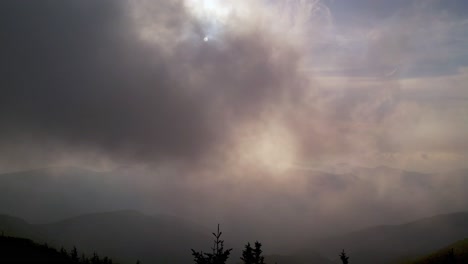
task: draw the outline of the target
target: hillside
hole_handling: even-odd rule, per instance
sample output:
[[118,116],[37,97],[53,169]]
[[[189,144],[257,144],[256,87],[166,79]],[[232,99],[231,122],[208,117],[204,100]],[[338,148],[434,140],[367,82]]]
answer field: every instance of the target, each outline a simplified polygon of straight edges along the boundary
[[[285,254],[303,244],[305,238],[338,234],[384,223],[402,223],[406,221],[440,213],[462,211],[468,209],[468,176],[467,171],[459,171],[446,174],[426,174],[385,167],[367,168],[348,166],[344,169],[338,169],[328,172],[304,170],[295,172],[289,176],[290,182],[301,182],[300,190],[297,194],[289,194],[279,186],[267,186],[259,182],[261,190],[255,190],[245,186],[236,186],[246,195],[241,199],[231,199],[221,203],[207,195],[201,195],[206,187],[186,188],[183,183],[168,186],[165,176],[156,172],[146,172],[133,168],[120,168],[109,171],[97,171],[72,167],[55,167],[0,174],[0,213],[19,217],[33,223],[49,223],[76,216],[99,212],[114,211],[130,209],[149,214],[166,214],[175,215],[212,226],[219,222],[223,224],[225,231],[234,234],[230,240],[237,244],[247,240],[260,239],[275,251],[287,249],[280,254]],[[195,200],[206,210],[198,210],[189,205]],[[209,213],[216,209],[218,219],[214,220]],[[246,207],[243,199],[257,201]],[[276,217],[278,210],[282,210],[282,218]],[[272,208],[265,210],[264,204],[270,204]],[[293,222],[293,228],[282,228]],[[271,229],[277,230],[273,235]],[[266,194],[272,194],[267,199]]]
[[404,224],[398,225],[378,226],[358,231],[344,235],[334,237],[319,241],[313,243],[312,248],[317,249],[326,256],[333,257],[343,248],[348,252],[353,262],[365,264],[368,263],[390,263],[402,258],[412,256],[422,255],[443,247],[455,241],[468,237],[468,212],[459,212],[461,213],[446,214],[422,219]]
[[62,248],[60,251],[44,244],[43,245],[36,243],[31,240],[22,238],[3,236],[0,237],[0,263],[15,263],[42,264],[46,263],[67,264],[73,264],[90,263],[86,260],[91,259],[95,263],[106,264],[117,263],[106,257],[100,257],[95,254],[92,256],[85,256],[81,254],[75,249],[74,253],[68,252]]
[[[0,228],[6,235],[26,237],[42,243],[46,242],[53,246],[69,248],[76,246],[89,255],[94,251],[104,255],[112,256],[117,260],[124,262],[132,263],[138,258],[144,263],[152,263],[156,261],[163,263],[188,263],[192,261],[189,249],[205,250],[209,249],[211,239],[209,231],[205,229],[180,219],[166,216],[148,216],[135,211],[128,210],[85,215],[49,224],[36,225],[30,224],[21,219],[0,214]],[[298,264],[315,263],[327,264],[332,262],[321,256],[327,256],[331,259],[337,259],[338,254],[344,247],[353,263],[393,263],[398,260],[424,255],[441,248],[455,241],[468,237],[468,213],[462,212],[435,216],[399,225],[385,226],[378,226],[347,234],[326,239],[310,244],[306,250],[289,255],[275,255],[267,254],[266,259],[269,263]],[[467,241],[442,249],[441,254],[449,248],[456,248],[455,253],[464,252],[463,247]],[[232,255],[230,261],[238,262],[237,253]],[[315,249],[319,249],[317,254],[311,254]],[[234,245],[238,249],[243,245]],[[229,242],[229,237],[224,238]]]
[[323,257],[318,254],[309,254],[307,255],[298,255],[294,256],[278,255],[266,255],[265,258],[265,263],[272,264],[308,264],[312,263],[323,264],[331,264],[335,263],[333,262],[328,259]]
[[83,169],[66,167],[49,168],[0,174],[0,214],[7,214],[23,218],[33,222],[49,222],[87,213],[123,209],[116,206],[116,198],[122,207],[129,208],[128,203],[132,201],[126,193],[123,184],[118,183],[118,179],[107,174]]
[[[364,263],[373,263],[377,260],[390,261],[401,257],[425,254],[466,236],[466,214],[453,214],[420,220],[402,225],[378,226],[347,234],[330,237],[329,233],[340,234],[377,223],[398,223],[454,208],[466,208],[468,179],[467,171],[457,171],[446,175],[424,174],[385,167],[365,168],[348,167],[326,173],[319,171],[303,171],[303,184],[304,197],[289,196],[276,190],[270,193],[279,194],[268,199],[269,205],[286,201],[283,207],[270,207],[276,210],[265,210],[261,207],[246,207],[241,201],[252,198],[258,206],[265,204],[257,195],[247,196],[226,206],[221,223],[226,235],[227,246],[234,247],[233,258],[237,258],[244,241],[257,239],[264,243],[267,255],[281,254],[281,258],[290,258],[289,263],[306,254],[295,249],[303,247],[306,252],[317,252],[334,260],[344,247],[351,257]],[[167,185],[147,180],[146,176],[119,171],[99,172],[76,168],[58,167],[3,174],[0,175],[0,214],[13,215],[34,223],[52,223],[41,225],[32,225],[20,219],[0,215],[0,229],[13,230],[15,235],[32,239],[70,246],[79,242],[85,250],[103,249],[105,254],[130,259],[141,258],[151,260],[171,255],[176,256],[176,261],[191,261],[190,247],[201,249],[210,247],[209,230],[174,217],[143,215],[134,211],[121,211],[127,208],[150,214],[169,211],[195,221],[207,223],[211,215],[205,211],[183,210],[193,197],[198,197],[197,202],[211,208],[209,203],[198,196],[198,192],[179,192],[185,196],[180,199],[168,199]],[[131,240],[133,245],[123,253],[120,249]],[[267,217],[281,210],[285,210],[281,217]],[[330,203],[328,207],[315,207],[320,201]],[[354,209],[342,211],[334,209],[334,205]],[[113,241],[116,234],[120,234],[124,241]],[[91,212],[113,212],[95,215]]]
[[112,256],[121,261],[132,263],[138,258],[144,263],[152,263],[156,261],[163,263],[186,263],[192,260],[190,253],[190,248],[209,248],[211,239],[208,232],[197,226],[176,218],[161,216],[155,217],[144,215],[135,211],[115,211],[117,212],[102,213],[85,215],[46,225],[31,225],[20,219],[0,215],[0,230],[4,230],[6,235],[18,235],[36,240],[40,242],[45,242],[57,247],[63,246],[69,248],[75,246],[90,254],[95,250],[102,254]]
[[399,262],[401,264],[444,264],[448,263],[459,264],[463,264],[468,263],[468,238],[461,240],[443,248],[425,256],[412,260]]

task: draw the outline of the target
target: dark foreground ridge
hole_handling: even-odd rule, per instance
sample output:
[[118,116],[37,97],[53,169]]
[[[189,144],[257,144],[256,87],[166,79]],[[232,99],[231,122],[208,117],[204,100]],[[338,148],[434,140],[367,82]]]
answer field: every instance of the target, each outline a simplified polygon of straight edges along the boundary
[[411,260],[401,261],[400,264],[460,264],[464,264],[468,263],[468,238],[461,240],[447,246],[441,249],[427,255]]
[[59,250],[48,246],[47,244],[38,244],[29,239],[6,236],[2,234],[0,237],[0,263],[21,263],[40,264],[50,263],[65,264],[114,264],[113,260],[107,257],[101,257],[95,253],[91,256],[87,256],[84,254],[79,254],[78,250],[74,246],[69,252],[63,248]]
[[[262,244],[257,241],[233,241],[228,238],[229,247],[224,248],[224,234],[218,229],[210,239],[208,230],[200,229],[195,225],[190,225],[176,218],[169,218],[161,216],[149,216],[133,211],[118,211],[85,215],[50,224],[30,224],[21,219],[0,214],[0,263],[87,263],[91,264],[110,263],[134,264],[139,259],[143,264],[158,263],[183,264],[187,263],[210,264],[265,264],[355,264],[371,264],[378,263],[387,264],[468,263],[467,213],[456,213],[431,217],[400,225],[375,227],[332,238],[330,241],[322,240],[320,244],[305,244],[310,250],[301,250],[285,255],[270,254],[264,256]],[[314,251],[314,246],[318,247],[323,246],[331,252],[327,256],[319,254],[323,251]],[[113,261],[109,258],[99,256],[93,252],[113,257]],[[232,245],[238,250],[231,252]],[[265,244],[268,251],[269,245]]]

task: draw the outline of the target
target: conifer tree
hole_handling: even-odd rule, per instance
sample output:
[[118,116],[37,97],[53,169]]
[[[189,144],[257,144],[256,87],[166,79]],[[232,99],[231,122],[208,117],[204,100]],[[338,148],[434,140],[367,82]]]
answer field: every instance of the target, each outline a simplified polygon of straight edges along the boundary
[[257,241],[255,243],[255,248],[251,247],[250,243],[247,243],[244,250],[243,250],[241,259],[243,262],[243,264],[264,264],[264,258],[262,255],[261,245],[262,244]]
[[219,223],[218,225],[217,233],[212,233],[215,238],[213,242],[212,253],[204,253],[203,251],[197,252],[191,248],[194,258],[194,262],[198,264],[225,264],[233,248],[224,250],[224,240],[219,239],[223,233],[219,231]]
[[78,262],[79,260],[78,253],[76,247],[74,246],[70,253],[70,257],[72,261]]
[[454,250],[452,247],[448,252],[446,256],[446,260],[445,258],[444,262],[449,264],[456,263],[456,257],[454,251]]
[[63,257],[68,258],[69,257],[67,251],[63,248],[65,247],[61,247],[60,252],[60,253]]
[[340,255],[340,258],[343,264],[348,264],[349,257],[347,256],[344,250],[345,249],[343,249]]
[[94,251],[93,256],[91,259],[91,263],[94,264],[100,264],[100,259],[96,252],[95,253]]
[[84,253],[82,253],[80,260],[80,262],[84,263],[88,263],[89,262],[87,257],[86,257]]
[[257,241],[255,243],[254,255],[255,261],[254,263],[257,264],[264,264],[264,256],[263,258],[262,253],[263,251],[261,249],[262,244]]
[[242,251],[242,255],[241,259],[243,262],[243,264],[252,264],[254,263],[254,259],[253,250],[249,242],[245,245],[245,249]]

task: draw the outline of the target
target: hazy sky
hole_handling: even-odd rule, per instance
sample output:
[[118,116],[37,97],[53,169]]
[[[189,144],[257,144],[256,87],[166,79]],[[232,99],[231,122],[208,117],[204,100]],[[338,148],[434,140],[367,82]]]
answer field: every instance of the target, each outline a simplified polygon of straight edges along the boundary
[[225,1],[207,0],[149,1],[68,1],[2,1],[0,10],[1,56],[0,138],[2,163],[4,167],[38,166],[83,163],[93,167],[108,164],[147,164],[176,163],[184,165],[222,166],[227,169],[257,166],[276,172],[295,166],[306,168],[342,162],[371,166],[385,164],[397,167],[425,170],[457,168],[467,163],[468,137],[468,91],[466,87],[468,72],[467,2],[462,0],[438,1],[343,1]]
[[[453,200],[427,201],[431,195],[423,185],[414,184],[410,194],[400,188],[398,172],[382,172],[396,177],[367,181],[360,178],[310,178],[317,170],[344,163],[369,167],[384,165],[404,169],[431,172],[465,168],[468,160],[468,2],[464,0],[257,0],[134,0],[89,0],[33,1],[1,0],[0,6],[0,171],[7,171],[41,167],[69,165],[99,169],[132,168],[157,180],[157,184],[148,184],[148,180],[132,183],[147,194],[159,197],[158,203],[195,215],[201,213],[189,202],[212,203],[203,210],[218,208],[229,220],[239,212],[262,212],[266,218],[283,214],[285,220],[308,224],[308,218],[297,217],[314,212],[329,220],[356,209],[356,217],[362,216],[359,212],[385,208],[381,202],[385,201],[390,213],[409,209],[415,204],[424,209],[457,203]],[[442,197],[460,197],[456,183],[448,182],[443,191],[433,187]]]

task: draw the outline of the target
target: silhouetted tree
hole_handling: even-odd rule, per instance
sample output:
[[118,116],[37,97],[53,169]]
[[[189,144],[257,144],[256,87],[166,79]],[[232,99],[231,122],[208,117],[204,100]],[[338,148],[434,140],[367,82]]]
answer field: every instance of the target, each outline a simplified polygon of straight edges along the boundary
[[249,242],[245,245],[245,249],[242,251],[242,255],[241,260],[242,260],[244,264],[253,264],[254,262],[254,258],[253,249],[250,244]]
[[214,242],[212,249],[212,253],[204,253],[203,251],[197,252],[191,248],[192,254],[194,257],[194,262],[198,264],[225,264],[233,248],[224,250],[224,241],[220,239],[222,232],[219,231],[219,225],[218,223],[217,233],[212,233],[215,238],[213,242]]
[[344,250],[345,249],[343,249],[340,255],[340,258],[343,264],[348,264],[349,257],[347,256]]
[[248,242],[244,250],[243,249],[241,260],[242,260],[244,264],[264,264],[264,258],[262,255],[261,245],[262,244],[257,241],[255,243],[255,248],[254,250]]
[[141,264],[139,260],[137,260],[136,264]]
[[64,258],[68,258],[69,256],[67,252],[64,248],[65,247],[61,247],[60,252],[60,253]]
[[75,246],[74,246],[70,253],[70,257],[72,261],[78,262],[79,261],[78,252]]
[[197,264],[205,264],[212,263],[212,260],[205,255],[208,254],[201,251],[202,252],[197,252],[192,249],[192,254],[194,257],[194,262]]
[[80,260],[81,263],[85,263],[85,264],[89,263],[89,259],[86,257],[84,253],[82,253]]
[[255,243],[254,255],[255,259],[255,264],[264,264],[264,256],[263,258],[262,253],[263,251],[261,249],[262,244],[257,241]]
[[94,251],[93,256],[91,259],[91,263],[94,264],[100,264],[100,259],[96,252],[95,253]]
[[105,264],[110,264],[111,262],[111,260],[106,256],[103,258],[102,258],[100,263]]
[[446,255],[446,258],[444,263],[451,264],[457,263],[456,262],[456,257],[454,251],[454,250],[452,247]]

